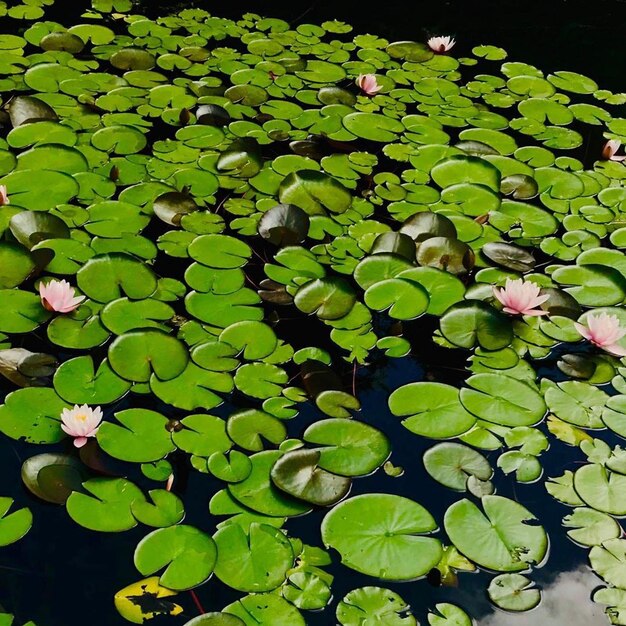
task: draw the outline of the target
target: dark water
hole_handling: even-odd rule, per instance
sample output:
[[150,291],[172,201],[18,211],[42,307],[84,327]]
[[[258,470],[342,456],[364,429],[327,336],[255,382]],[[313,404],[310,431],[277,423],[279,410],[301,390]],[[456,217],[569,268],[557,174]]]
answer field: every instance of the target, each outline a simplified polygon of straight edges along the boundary
[[[626,71],[626,55],[620,53],[620,44],[626,21],[626,3],[614,0],[577,1],[553,0],[500,1],[490,0],[405,1],[391,0],[375,4],[346,0],[282,3],[251,0],[233,3],[194,2],[176,3],[159,1],[143,2],[143,10],[153,17],[177,6],[199,6],[219,16],[235,18],[248,11],[300,23],[339,19],[355,25],[356,32],[370,32],[392,39],[421,39],[430,34],[454,34],[458,39],[458,55],[479,43],[500,45],[509,51],[511,59],[532,63],[545,71],[568,69],[588,74],[604,88],[623,90]],[[22,487],[19,474],[22,461],[39,452],[65,449],[61,446],[31,446],[1,439],[0,444],[0,471],[3,478],[0,494],[16,498],[16,506],[29,506],[34,514],[34,527],[22,541],[0,550],[0,605],[16,614],[17,625],[31,619],[39,626],[119,626],[126,624],[113,607],[114,592],[140,578],[131,561],[135,545],[149,530],[144,527],[113,535],[91,532],[70,521],[63,507],[36,502]],[[484,573],[459,575],[459,588],[435,588],[425,580],[404,584],[383,583],[409,602],[421,623],[425,625],[427,609],[444,600],[464,607],[483,626],[597,626],[608,623],[601,610],[589,600],[590,592],[601,582],[588,570],[586,551],[573,545],[566,537],[560,522],[567,509],[547,495],[541,481],[532,485],[520,485],[499,473],[498,493],[517,500],[539,516],[551,538],[551,552],[547,565],[534,571],[532,578],[545,590],[541,607],[527,614],[513,615],[492,609],[485,591],[491,577]],[[432,443],[408,433],[386,408],[389,391],[403,384],[424,379],[426,371],[440,381],[461,384],[462,374],[455,369],[462,361],[444,363],[454,355],[447,351],[436,365],[437,354],[427,348],[428,360],[413,357],[384,361],[358,373],[357,388],[363,407],[361,418],[383,430],[394,444],[392,463],[405,469],[404,475],[394,479],[381,472],[354,482],[353,494],[379,491],[407,496],[426,506],[440,523],[447,507],[459,497],[431,479],[422,466],[421,455]],[[218,520],[208,514],[208,501],[219,485],[208,476],[192,472],[183,497],[187,514],[185,522],[212,533]],[[330,571],[335,575],[333,603],[323,613],[305,613],[309,626],[334,626],[334,607],[347,591],[376,581],[340,566],[336,553]],[[583,457],[579,451],[553,440],[552,448],[541,457],[546,476],[558,476],[566,469],[575,469]],[[195,591],[206,610],[219,610],[240,595],[213,579]],[[325,511],[290,520],[285,528],[311,545],[321,545],[319,526]],[[150,624],[179,626],[198,613],[187,592],[174,599],[186,609],[179,618],[155,619]],[[289,424],[290,436],[298,436],[319,414],[310,407]],[[62,4],[56,19],[76,20]],[[230,407],[226,404],[215,412],[227,416]],[[495,466],[496,453],[488,455]],[[147,488],[150,481],[137,482]]]

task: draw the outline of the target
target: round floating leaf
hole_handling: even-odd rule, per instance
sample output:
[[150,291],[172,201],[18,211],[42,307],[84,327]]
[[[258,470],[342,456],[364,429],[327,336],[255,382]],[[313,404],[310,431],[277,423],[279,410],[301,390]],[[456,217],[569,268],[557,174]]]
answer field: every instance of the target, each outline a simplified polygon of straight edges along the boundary
[[348,418],[352,417],[352,411],[360,411],[361,405],[356,397],[346,392],[339,390],[331,389],[322,392],[315,396],[315,402],[317,407],[328,416],[338,418]]
[[2,311],[0,318],[0,332],[13,333],[24,333],[32,331],[51,317],[51,314],[43,308],[39,296],[32,293],[15,289],[0,289],[0,308]]
[[470,183],[483,185],[497,193],[500,189],[500,180],[501,176],[499,170],[494,166],[481,158],[468,156],[457,155],[439,162],[431,171],[431,178],[442,188],[448,187],[462,183]]
[[48,326],[47,332],[49,340],[57,345],[69,348],[80,349],[92,348],[101,345],[109,338],[110,334],[101,323],[98,315],[93,315],[89,305],[83,304],[76,310],[68,315],[59,316],[52,320]]
[[142,491],[130,481],[122,478],[94,478],[83,483],[83,488],[88,493],[72,492],[66,503],[67,512],[74,521],[88,529],[103,532],[119,532],[131,529],[136,526],[137,522],[131,512],[131,504],[136,500],[144,499]]
[[589,556],[590,563],[595,572],[600,576],[608,583],[619,588],[623,588],[626,581],[626,541],[622,539],[609,539],[600,546],[596,546],[591,549]]
[[283,491],[294,497],[319,506],[328,506],[334,504],[342,499],[348,494],[351,483],[350,479],[334,475],[320,468],[320,452],[316,450],[297,449],[286,453],[277,460],[271,471],[271,477],[274,484]]
[[157,577],[150,577],[129,585],[115,594],[114,599],[115,606],[120,615],[132,623],[143,624],[144,620],[148,620],[160,615],[177,615],[183,612],[182,607],[164,599],[177,593],[159,585]]
[[352,288],[346,280],[338,277],[333,277],[313,280],[308,283],[298,291],[294,301],[299,310],[307,314],[316,313],[320,319],[331,320],[342,318],[348,314],[356,301],[356,297]]
[[22,465],[21,476],[23,483],[32,493],[43,500],[57,504],[65,504],[72,491],[82,489],[82,483],[87,477],[85,468],[77,458],[65,454],[45,453],[29,457]]
[[180,421],[182,428],[174,429],[172,438],[177,447],[193,455],[204,457],[209,457],[215,453],[228,451],[231,447],[232,443],[226,433],[226,424],[221,418],[206,414],[188,415]]
[[33,518],[30,509],[26,508],[19,509],[7,515],[14,501],[11,497],[0,497],[0,548],[9,545],[21,539],[30,529],[33,522]]
[[606,541],[612,539],[618,538],[622,535],[622,530],[618,523],[608,514],[588,508],[576,508],[571,514],[563,517],[563,526],[572,529],[567,531],[568,536],[575,542],[584,546],[600,546]]
[[442,549],[439,540],[423,536],[436,529],[436,523],[426,509],[409,499],[389,494],[365,494],[348,499],[335,507],[324,518],[321,528],[324,544],[337,550],[340,554],[344,565],[359,572],[387,580],[409,580],[425,575],[441,559]]
[[500,496],[491,495],[482,498],[484,513],[473,503],[466,499],[460,500],[449,507],[445,514],[444,523],[447,534],[460,552],[479,565],[495,571],[512,572],[524,570],[531,564],[540,564],[547,552],[548,544],[547,535],[542,527],[527,523],[536,519],[528,510],[516,502]]
[[167,427],[169,420],[159,413],[145,409],[127,409],[116,413],[115,417],[121,426],[111,422],[103,422],[99,428],[97,435],[98,442],[102,449],[113,457],[130,462],[142,463],[160,460],[175,449]]
[[36,267],[36,264],[29,252],[19,245],[6,242],[0,242],[0,289],[10,289],[19,285],[29,277]]
[[168,326],[164,323],[170,320],[174,315],[174,310],[167,304],[151,298],[138,301],[133,301],[126,298],[120,298],[109,303],[103,308],[100,314],[100,318],[105,327],[115,334],[120,335],[131,330],[152,327],[165,331],[169,330]]
[[148,382],[152,373],[160,379],[165,381],[170,380],[181,374],[185,368],[189,357],[184,345],[177,339],[157,330],[135,330],[117,337],[109,347],[108,358],[112,369],[121,377],[134,382]]
[[251,523],[247,531],[238,524],[230,524],[219,529],[214,536],[218,555],[215,567],[215,575],[228,586],[241,591],[258,593],[275,589],[284,582],[288,571],[293,566],[294,556],[290,541],[280,530],[266,524]]
[[251,255],[251,250],[249,246],[243,242],[233,237],[219,234],[209,234],[196,237],[189,246],[188,251],[191,258],[207,266],[217,269],[232,269],[244,266]]
[[264,449],[264,440],[277,445],[287,438],[287,430],[283,422],[272,415],[256,409],[249,409],[231,414],[227,423],[228,435],[236,444],[244,449],[257,452]]
[[207,467],[210,473],[219,479],[225,482],[234,483],[244,481],[249,475],[252,468],[252,464],[248,457],[243,453],[236,450],[231,450],[228,455],[222,452],[214,452],[209,458],[207,462]]
[[441,331],[444,337],[456,346],[466,348],[471,348],[477,345],[487,350],[499,350],[509,345],[513,339],[513,330],[510,320],[504,315],[484,302],[471,300],[455,304],[448,309],[441,318],[440,323]]
[[409,320],[417,318],[427,310],[429,302],[428,294],[424,288],[417,283],[400,278],[383,280],[369,287],[364,294],[365,304],[371,309],[378,311],[387,310],[389,316],[394,319]]
[[459,389],[441,383],[419,382],[405,385],[393,391],[389,398],[389,408],[394,415],[400,417],[407,417],[401,422],[405,427],[415,434],[436,439],[445,439],[460,435],[470,430],[476,422],[476,418],[463,407],[459,398]]
[[167,192],[159,196],[154,200],[153,207],[154,214],[167,224],[178,226],[180,225],[182,217],[200,209],[189,195],[178,192]]
[[427,291],[429,298],[427,313],[440,316],[451,306],[462,300],[465,293],[465,286],[461,280],[449,273],[440,269],[432,267],[420,267],[406,270],[399,274],[398,278],[405,279],[420,285]]
[[148,492],[153,504],[143,499],[131,502],[131,512],[139,522],[150,526],[159,527],[165,527],[174,525],[180,523],[184,517],[184,509],[182,501],[174,494],[168,491],[161,489],[155,489]]
[[447,603],[440,603],[435,605],[435,608],[438,614],[429,613],[428,620],[430,626],[473,626],[473,621],[462,609],[455,605]]
[[58,120],[57,115],[53,108],[42,100],[36,97],[25,95],[19,95],[12,98],[8,104],[8,110],[10,117],[12,126],[15,128],[26,123],[32,123],[38,120]]
[[217,557],[217,547],[212,538],[194,527],[185,525],[178,525],[167,528],[157,529],[142,539],[137,546],[134,556],[135,566],[142,575],[148,575],[153,574],[165,567],[165,570],[159,579],[160,584],[170,589],[177,590],[191,589],[201,584],[209,578],[213,571]]
[[623,495],[626,488],[626,476],[609,471],[600,464],[588,464],[578,469],[574,475],[574,485],[576,492],[587,505],[599,511],[613,515],[621,516],[626,515],[626,500]]
[[303,439],[308,443],[318,445],[319,458],[317,462],[320,468],[341,476],[360,476],[369,474],[382,465],[391,452],[391,444],[385,435],[377,429],[365,423],[343,419],[329,419],[316,422],[307,428],[303,435]]
[[281,517],[297,515],[307,512],[311,508],[306,504],[298,501],[286,495],[272,484],[270,477],[271,468],[282,455],[281,451],[269,450],[251,455],[252,470],[248,477],[242,482],[229,485],[229,492],[235,499],[245,506],[257,512],[275,517]]
[[251,594],[225,607],[224,612],[239,617],[246,626],[256,626],[260,624],[267,626],[306,626],[306,622],[298,610],[291,604],[278,595],[270,594]]
[[100,364],[96,372],[93,361],[92,356],[86,355],[68,360],[61,364],[54,375],[54,387],[59,396],[68,402],[74,404],[85,404],[98,405],[112,403],[124,396],[130,388],[131,384],[118,376],[113,372],[106,359]]
[[490,463],[484,456],[475,450],[464,445],[450,442],[438,444],[426,451],[423,457],[424,466],[431,477],[446,487],[459,491],[466,491],[468,478],[473,476],[483,481],[489,480],[493,473]]
[[410,614],[410,606],[397,594],[390,590],[378,587],[369,586],[352,590],[339,602],[336,612],[337,619],[342,626],[363,626],[370,623],[382,626],[416,626],[417,622],[414,616]]
[[107,302],[126,296],[131,299],[141,299],[149,297],[157,289],[157,280],[151,269],[144,264],[128,255],[119,253],[97,255],[91,259],[77,272],[77,282],[79,287],[89,298],[99,302]]
[[243,351],[243,357],[248,360],[257,360],[265,358],[273,353],[277,345],[278,341],[275,333],[268,325],[255,321],[242,321],[231,325],[224,330],[220,335],[219,340],[236,348],[238,353]]
[[352,197],[348,189],[337,180],[321,172],[310,170],[300,170],[289,174],[280,184],[279,197],[281,203],[294,205],[302,209],[309,215],[325,215],[327,210],[333,213],[344,213],[351,205]]
[[36,245],[45,240],[59,238],[70,238],[70,231],[66,224],[59,218],[50,214],[33,211],[23,211],[13,216],[10,221],[9,227],[14,237],[24,246],[30,250]]
[[532,581],[523,575],[514,573],[512,574],[502,574],[494,578],[489,585],[487,591],[490,599],[495,605],[504,610],[517,612],[528,611],[536,607],[540,603],[541,597],[540,591],[534,587]]
[[235,386],[243,393],[251,397],[262,399],[266,399],[280,394],[282,390],[282,386],[288,382],[288,376],[284,369],[268,363],[253,363],[241,366],[237,371],[234,378]]
[[455,274],[464,274],[470,270],[474,264],[474,254],[470,247],[462,241],[445,237],[430,237],[423,242],[418,246],[416,258],[418,263],[423,266],[433,267],[439,269]]
[[282,595],[291,603],[298,608],[309,610],[322,609],[328,604],[332,597],[330,585],[323,579],[322,574],[318,576],[315,572],[301,571],[296,571],[288,576],[288,583],[282,589]]
[[489,242],[483,246],[482,253],[490,260],[504,268],[519,272],[526,272],[531,271],[534,267],[536,262],[533,256],[524,249],[514,245],[501,242]]
[[278,246],[287,246],[297,244],[303,241],[307,235],[309,229],[310,221],[306,212],[302,209],[294,205],[286,204],[278,204],[265,213],[259,222],[258,229],[259,234],[265,239]]
[[460,393],[460,398],[465,409],[483,420],[507,426],[531,426],[539,422],[545,415],[547,408],[542,396],[530,386],[525,383],[502,374],[496,373],[484,373],[471,376],[466,382],[472,388],[463,388]]
[[354,112],[347,115],[343,118],[342,122],[345,128],[353,134],[363,139],[388,143],[393,142],[396,138],[397,134],[404,131],[404,127],[401,122],[392,118],[376,113]]
[[223,400],[216,392],[229,393],[233,388],[233,381],[231,376],[218,372],[211,372],[199,367],[194,363],[188,361],[182,373],[166,381],[161,380],[155,373],[150,378],[150,389],[159,399],[178,408],[189,410],[194,410],[200,408],[209,409],[221,405]]
[[29,387],[11,392],[6,397],[3,405],[0,405],[0,431],[15,440],[23,440],[30,443],[55,443],[62,440],[66,436],[61,427],[60,417],[63,410],[70,407],[59,397],[53,389]]

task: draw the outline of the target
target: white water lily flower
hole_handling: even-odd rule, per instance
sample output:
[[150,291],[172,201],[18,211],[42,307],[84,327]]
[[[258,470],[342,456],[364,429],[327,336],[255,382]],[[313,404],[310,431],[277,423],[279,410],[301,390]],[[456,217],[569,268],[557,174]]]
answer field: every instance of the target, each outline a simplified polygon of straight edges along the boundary
[[61,414],[61,427],[64,432],[74,438],[74,445],[79,448],[85,445],[89,437],[95,437],[103,417],[102,411],[99,406],[92,409],[92,408],[85,404],[81,406],[75,404],[73,409],[64,409]]

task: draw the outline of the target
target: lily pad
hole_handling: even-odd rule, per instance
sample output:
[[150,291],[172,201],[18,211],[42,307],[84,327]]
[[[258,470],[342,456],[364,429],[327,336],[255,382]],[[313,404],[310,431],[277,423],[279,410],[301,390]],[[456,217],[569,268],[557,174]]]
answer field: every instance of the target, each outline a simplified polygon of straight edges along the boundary
[[321,526],[322,538],[326,546],[335,548],[340,554],[344,565],[359,572],[387,580],[411,580],[424,575],[439,561],[442,551],[440,542],[436,539],[424,536],[437,528],[433,518],[422,506],[407,498],[386,494],[366,494],[349,498],[331,510],[324,519]]
[[547,535],[541,526],[531,525],[526,522],[537,519],[528,510],[518,503],[501,496],[490,495],[482,498],[484,513],[473,503],[466,499],[460,500],[448,508],[444,520],[445,529],[454,544],[465,556],[479,565],[495,571],[515,572],[527,569],[529,565],[541,563],[546,555],[548,544]]
[[175,525],[168,528],[157,529],[142,539],[137,546],[134,556],[134,562],[137,569],[144,575],[150,575],[165,567],[165,571],[160,575],[159,583],[170,589],[179,590],[189,589],[199,585],[209,578],[213,571],[217,557],[217,548],[213,539],[201,531],[191,526],[183,525]]

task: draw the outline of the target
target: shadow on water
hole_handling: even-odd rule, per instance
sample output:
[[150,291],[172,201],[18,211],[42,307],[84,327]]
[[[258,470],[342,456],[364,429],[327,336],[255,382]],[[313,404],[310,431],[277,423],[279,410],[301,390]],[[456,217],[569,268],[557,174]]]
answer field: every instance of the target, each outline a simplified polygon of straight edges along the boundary
[[[626,19],[626,3],[613,0],[532,0],[503,2],[496,0],[437,0],[413,2],[387,0],[376,7],[357,0],[321,0],[312,3],[247,0],[238,3],[172,2],[161,0],[140,0],[140,11],[154,17],[187,5],[209,9],[214,15],[237,18],[246,10],[295,22],[337,19],[352,23],[358,32],[370,32],[392,39],[419,39],[431,34],[455,34],[459,40],[459,55],[480,43],[500,45],[509,51],[510,59],[532,63],[546,71],[566,69],[589,74],[605,88],[621,90],[626,72],[626,55],[611,52],[621,40]],[[16,615],[18,625],[32,618],[39,626],[112,626],[127,624],[115,611],[112,598],[115,592],[139,578],[131,560],[136,543],[147,533],[144,527],[113,535],[91,532],[70,521],[63,507],[38,502],[24,490],[18,476],[23,460],[43,451],[43,447],[14,442],[0,438],[0,472],[4,478],[1,494],[15,498],[18,506],[28,505],[34,513],[34,527],[23,540],[0,551],[0,603]],[[538,609],[522,616],[493,610],[484,592],[491,577],[486,573],[459,575],[459,588],[435,588],[425,580],[402,584],[384,583],[411,604],[419,620],[426,624],[426,610],[441,601],[456,602],[473,615],[481,626],[593,626],[607,623],[600,607],[591,604],[590,593],[600,582],[586,566],[586,551],[573,545],[566,537],[560,522],[567,509],[547,495],[541,481],[532,485],[520,485],[499,473],[498,493],[517,500],[539,515],[551,538],[550,558],[545,566],[534,571],[533,578],[544,590],[544,600]],[[390,413],[386,403],[389,391],[405,383],[424,379],[434,373],[437,380],[460,384],[464,374],[444,363],[434,363],[409,357],[357,372],[357,386],[363,407],[361,418],[383,430],[394,444],[392,462],[406,470],[401,477],[391,478],[382,471],[354,482],[352,494],[380,491],[408,496],[426,506],[440,523],[447,507],[460,497],[437,484],[424,470],[420,457],[432,443],[408,433]],[[220,487],[209,476],[191,472],[184,497],[187,522],[212,534],[218,520],[208,514],[208,499]],[[335,575],[333,604],[321,613],[305,613],[308,626],[333,626],[334,608],[346,592],[359,586],[376,584],[375,580],[339,566],[336,553],[330,571]],[[550,453],[541,457],[546,476],[556,476],[576,467],[581,454],[556,440]],[[285,528],[311,545],[321,545],[319,526],[325,511],[316,511],[307,516],[289,520]],[[218,610],[239,596],[215,579],[196,591],[206,610]],[[188,593],[182,593],[175,599],[186,609],[181,617],[152,620],[153,626],[181,625],[198,613]],[[320,415],[310,407],[289,424],[290,436],[297,436]],[[143,489],[153,485],[140,476],[132,476]],[[215,412],[227,416],[229,406],[225,405]],[[67,3],[54,9],[67,14]],[[62,450],[61,446],[47,446],[45,451]],[[495,465],[496,453],[489,460]]]

